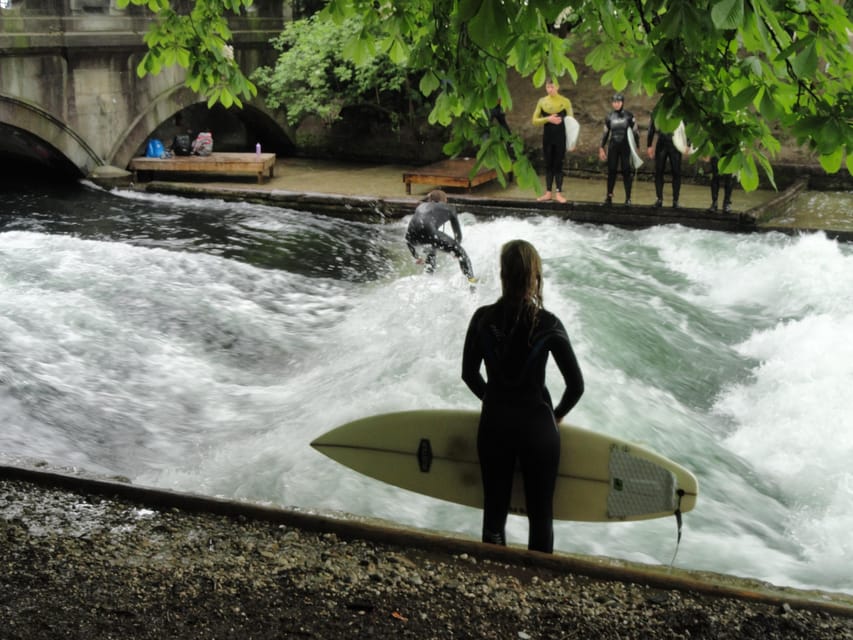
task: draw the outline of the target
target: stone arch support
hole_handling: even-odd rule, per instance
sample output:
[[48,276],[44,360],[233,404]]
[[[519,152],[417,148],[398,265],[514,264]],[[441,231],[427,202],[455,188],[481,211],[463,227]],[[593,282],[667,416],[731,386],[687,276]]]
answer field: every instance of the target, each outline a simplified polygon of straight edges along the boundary
[[95,167],[102,165],[104,161],[82,136],[68,125],[38,106],[19,98],[0,93],[0,122],[13,126],[27,132],[49,144],[78,168],[83,176],[89,175]]
[[[163,92],[147,105],[140,105],[141,110],[125,131],[120,133],[106,159],[108,164],[124,169],[137,152],[143,148],[148,138],[165,122],[174,117],[175,114],[193,105],[205,102],[200,96],[182,84],[177,84]],[[251,119],[255,129],[265,132],[264,138],[275,141],[278,148],[292,148],[294,138],[291,129],[283,124],[264,106],[262,101],[255,99],[241,110],[234,108],[242,120]],[[172,140],[163,140],[165,144]]]
[[123,168],[127,166],[137,150],[144,144],[146,140],[158,127],[162,123],[186,107],[199,102],[198,95],[182,84],[171,87],[163,92],[138,113],[125,132],[120,134],[108,156],[108,163]]

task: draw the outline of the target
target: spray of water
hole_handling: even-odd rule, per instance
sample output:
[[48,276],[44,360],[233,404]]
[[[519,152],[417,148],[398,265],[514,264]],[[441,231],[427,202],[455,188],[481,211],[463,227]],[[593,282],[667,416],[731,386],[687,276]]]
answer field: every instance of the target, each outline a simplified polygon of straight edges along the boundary
[[[678,565],[762,578],[780,584],[848,591],[853,521],[853,429],[846,402],[853,379],[851,250],[821,237],[739,236],[669,227],[636,232],[538,218],[481,220],[463,214],[464,239],[481,283],[472,293],[452,256],[441,256],[436,274],[425,275],[411,262],[403,241],[405,220],[377,227],[266,207],[133,196],[90,232],[67,233],[32,213],[0,235],[0,419],[0,451],[105,473],[120,473],[147,484],[315,510],[339,510],[420,527],[479,535],[479,511],[417,496],[360,476],[309,449],[311,439],[345,421],[379,412],[421,408],[477,408],[477,402],[460,380],[460,357],[465,328],[474,309],[499,297],[498,251],[505,240],[522,237],[536,244],[545,262],[545,305],[564,320],[586,377],[587,392],[568,420],[646,444],[692,469],[701,482],[698,507],[687,515]],[[675,545],[675,520],[600,525],[557,523],[557,549],[667,564]],[[512,516],[508,532],[512,542],[526,541],[526,521]]]

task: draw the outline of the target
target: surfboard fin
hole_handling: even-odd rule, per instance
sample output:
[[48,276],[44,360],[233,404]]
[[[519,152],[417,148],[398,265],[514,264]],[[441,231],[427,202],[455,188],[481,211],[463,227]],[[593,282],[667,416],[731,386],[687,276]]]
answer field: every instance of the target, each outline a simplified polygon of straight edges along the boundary
[[682,533],[683,523],[681,507],[681,500],[684,495],[684,490],[680,489],[677,491],[678,501],[677,507],[674,513],[676,519],[677,529],[677,541],[673,556],[670,563],[670,569],[674,568],[674,564],[682,537]]

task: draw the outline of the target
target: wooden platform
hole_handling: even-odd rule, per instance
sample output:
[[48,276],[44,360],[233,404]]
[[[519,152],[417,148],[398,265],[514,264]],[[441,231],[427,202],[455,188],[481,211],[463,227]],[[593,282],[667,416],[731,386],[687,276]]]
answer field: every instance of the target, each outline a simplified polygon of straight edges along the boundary
[[411,183],[434,185],[438,187],[458,187],[470,189],[481,184],[488,182],[497,178],[496,170],[481,167],[473,177],[470,176],[476,162],[475,158],[455,158],[445,160],[408,172],[403,172],[403,181],[406,186],[406,193],[411,194]]
[[136,157],[131,160],[129,168],[134,174],[134,180],[138,181],[139,174],[150,172],[197,173],[233,175],[256,175],[259,183],[263,183],[265,179],[273,177],[276,158],[275,153],[235,153],[215,152],[208,156],[176,156],[166,159],[143,157]]

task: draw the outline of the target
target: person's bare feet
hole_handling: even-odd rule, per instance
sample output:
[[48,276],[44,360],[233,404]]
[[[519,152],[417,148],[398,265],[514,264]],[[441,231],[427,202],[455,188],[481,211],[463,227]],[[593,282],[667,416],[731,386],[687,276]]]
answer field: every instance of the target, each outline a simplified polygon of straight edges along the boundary
[[546,192],[536,200],[542,202],[551,200],[552,195],[550,191],[546,191]]
[[566,198],[559,192],[557,192],[555,198],[559,203],[564,204],[567,202]]

